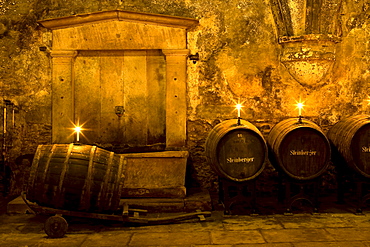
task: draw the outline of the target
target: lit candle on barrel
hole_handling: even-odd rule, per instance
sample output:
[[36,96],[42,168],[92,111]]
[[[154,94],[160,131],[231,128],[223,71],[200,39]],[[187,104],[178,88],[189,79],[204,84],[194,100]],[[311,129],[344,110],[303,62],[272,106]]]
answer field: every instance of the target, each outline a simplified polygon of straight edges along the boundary
[[300,118],[302,114],[302,110],[305,105],[304,106],[304,102],[298,101],[300,102],[297,102],[296,106],[296,110],[298,107],[298,114]]
[[299,112],[299,116],[303,115],[302,114],[302,109],[304,105],[303,103],[298,103],[297,105]]
[[74,130],[76,133],[76,142],[79,142],[79,136],[82,129],[80,126],[76,126],[74,129]]
[[237,124],[240,125],[241,112],[241,108],[243,107],[241,103],[237,103],[239,104],[235,104],[237,105],[235,106],[237,110],[238,118]]
[[236,108],[238,112],[238,118],[242,117],[241,116],[241,110],[242,106],[239,102],[236,106]]

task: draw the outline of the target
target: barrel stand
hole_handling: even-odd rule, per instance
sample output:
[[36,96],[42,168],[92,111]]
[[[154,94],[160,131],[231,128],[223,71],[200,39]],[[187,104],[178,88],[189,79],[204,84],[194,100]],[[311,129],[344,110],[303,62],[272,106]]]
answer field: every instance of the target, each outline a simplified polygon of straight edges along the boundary
[[[257,211],[256,206],[256,180],[254,179],[242,182],[237,182],[229,180],[223,178],[219,178],[219,185],[220,183],[219,191],[219,195],[220,199],[224,206],[224,210],[225,214],[232,214],[232,206],[239,204],[249,204],[251,214],[256,214]],[[241,213],[245,214],[244,212]]]
[[357,199],[357,206],[356,213],[361,214],[362,214],[362,208],[366,207],[365,206],[366,200],[367,202],[370,198],[370,189],[369,191],[370,184],[370,180],[366,178],[361,178],[363,179],[356,180]]
[[316,213],[318,212],[319,204],[318,195],[319,197],[319,188],[321,179],[317,178],[312,180],[296,180],[288,177],[284,175],[281,175],[280,179],[279,197],[279,201],[283,202],[284,206],[286,210],[286,214],[292,214],[292,207],[294,203],[300,200],[304,200],[310,203],[313,208],[313,212]]
[[[346,191],[345,191],[348,186],[348,179],[354,186],[355,193],[356,209],[356,214],[362,214],[362,210],[365,206],[365,204],[369,199],[370,201],[370,179],[363,176],[347,170],[347,174],[346,172],[338,170],[338,203],[345,204],[345,199],[344,201]],[[347,184],[346,186],[346,182],[347,180]]]
[[10,172],[10,167],[5,164],[5,162],[1,161],[0,162],[0,196],[6,197],[8,195],[10,183],[10,176],[11,170]]

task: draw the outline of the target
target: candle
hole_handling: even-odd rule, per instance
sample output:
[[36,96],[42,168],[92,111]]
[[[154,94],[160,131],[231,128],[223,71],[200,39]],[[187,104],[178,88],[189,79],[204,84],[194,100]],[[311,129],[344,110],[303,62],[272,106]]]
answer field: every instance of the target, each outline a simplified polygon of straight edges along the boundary
[[237,111],[237,124],[240,125],[241,113],[241,109],[243,106],[241,102],[240,104],[240,100],[239,98],[237,105],[236,103],[235,107]]
[[304,106],[304,102],[298,101],[300,102],[297,102],[296,106],[296,110],[298,107],[298,115],[301,116],[302,114],[302,110],[305,105]]
[[76,133],[76,141],[79,142],[79,136],[81,129],[81,127],[80,126],[76,126],[74,129]]
[[303,115],[302,114],[303,103],[298,103],[298,106],[297,104],[299,112],[299,116]]
[[241,104],[237,104],[236,107],[238,114],[238,118],[242,117],[241,116],[241,111],[242,105]]

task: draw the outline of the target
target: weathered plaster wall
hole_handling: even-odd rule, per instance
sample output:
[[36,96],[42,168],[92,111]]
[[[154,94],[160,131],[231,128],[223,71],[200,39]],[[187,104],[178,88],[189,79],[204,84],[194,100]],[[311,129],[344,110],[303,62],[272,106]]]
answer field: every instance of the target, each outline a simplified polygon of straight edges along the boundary
[[[50,142],[51,124],[51,66],[49,54],[41,50],[51,45],[50,33],[36,24],[38,20],[108,10],[118,9],[195,18],[199,20],[199,26],[188,33],[188,47],[193,55],[198,53],[200,60],[195,63],[188,61],[188,148],[190,152],[191,162],[189,173],[188,185],[205,187],[215,190],[217,183],[216,176],[205,161],[204,144],[209,131],[220,121],[235,117],[234,105],[239,101],[243,102],[242,117],[254,124],[266,135],[274,124],[287,117],[294,117],[298,114],[294,104],[301,98],[305,103],[304,116],[316,122],[326,130],[344,116],[370,112],[368,104],[369,74],[369,26],[368,19],[370,2],[366,0],[343,0],[339,9],[337,30],[343,40],[336,44],[336,59],[333,67],[317,86],[305,86],[296,81],[280,62],[281,46],[278,42],[279,30],[276,25],[272,11],[273,1],[265,0],[136,0],[94,0],[90,1],[72,0],[0,0],[0,100],[9,100],[16,105],[15,118],[15,127],[10,129],[6,136],[8,145],[7,156],[13,172],[13,193],[18,193],[23,177],[27,173],[28,159],[22,160],[23,156],[34,153],[37,145]],[[298,33],[302,31],[299,26],[294,26]],[[325,1],[330,5],[335,2]],[[299,16],[294,11],[293,16]],[[297,6],[303,5],[298,1]]]

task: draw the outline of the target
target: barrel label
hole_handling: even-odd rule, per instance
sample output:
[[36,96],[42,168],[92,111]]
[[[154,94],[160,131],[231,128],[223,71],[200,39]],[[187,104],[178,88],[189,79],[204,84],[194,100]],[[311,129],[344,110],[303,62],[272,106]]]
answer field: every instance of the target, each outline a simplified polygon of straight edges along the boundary
[[362,148],[362,152],[365,153],[370,153],[370,147],[363,146]]
[[290,155],[293,156],[313,156],[317,155],[317,151],[311,150],[290,150]]
[[233,158],[229,157],[228,159],[227,157],[227,163],[250,163],[254,161],[254,157],[246,158],[236,157],[238,158]]

